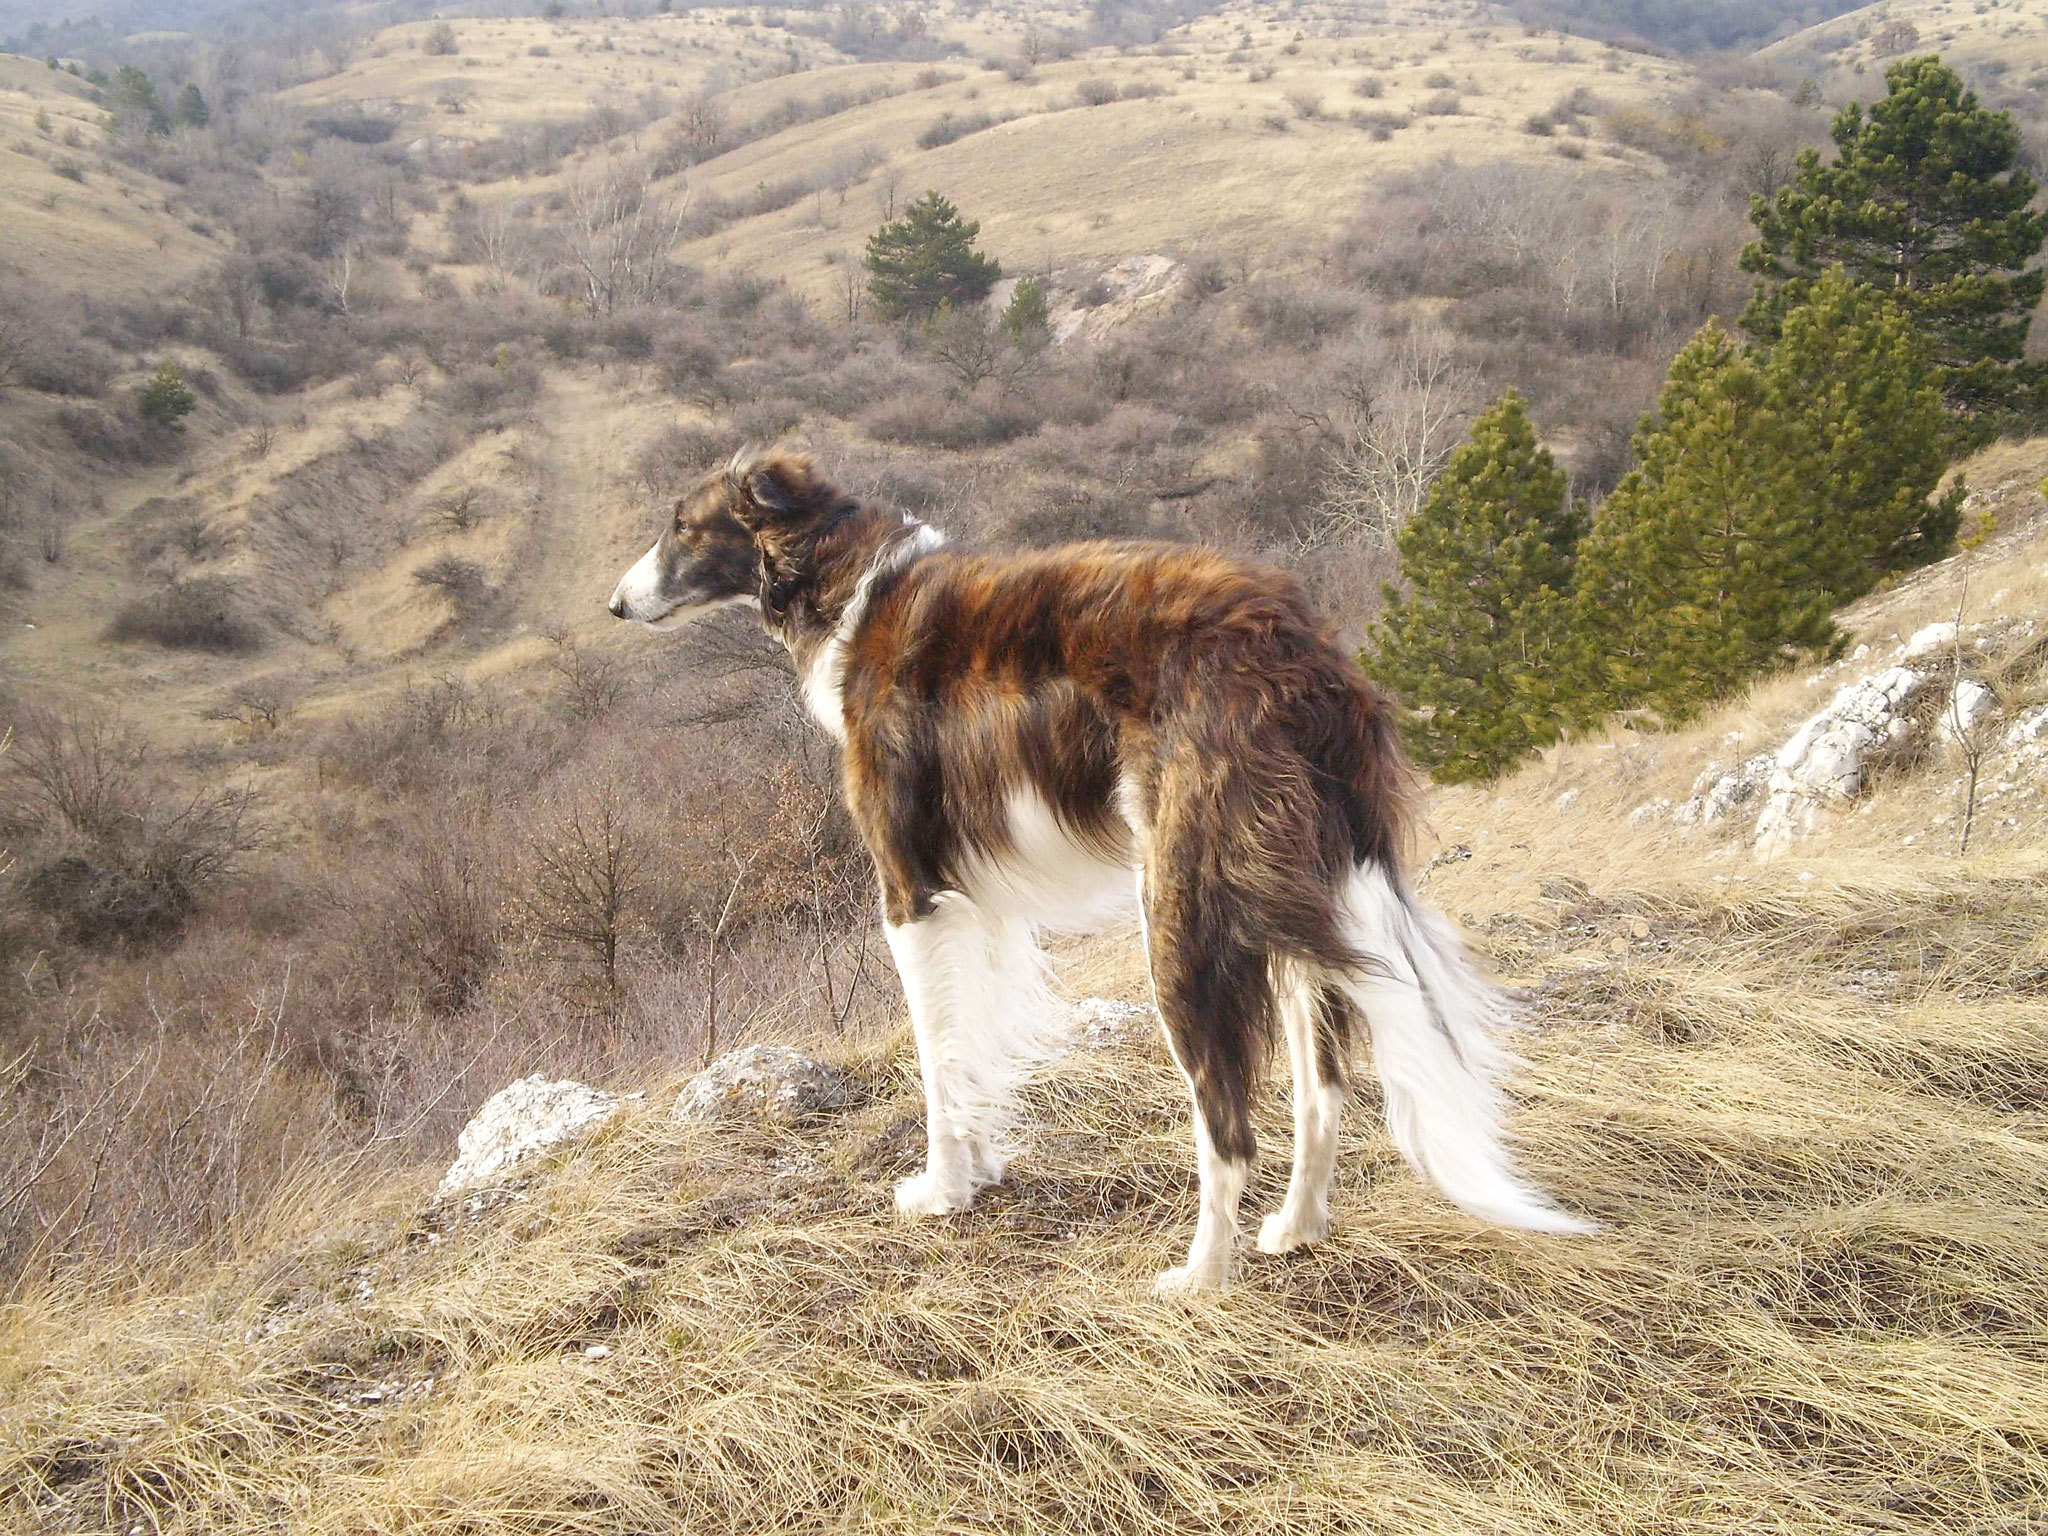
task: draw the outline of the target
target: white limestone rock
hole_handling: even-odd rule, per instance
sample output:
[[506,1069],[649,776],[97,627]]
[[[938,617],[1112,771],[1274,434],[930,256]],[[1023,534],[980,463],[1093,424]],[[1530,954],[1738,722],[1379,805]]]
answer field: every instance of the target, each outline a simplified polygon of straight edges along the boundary
[[1755,755],[1725,773],[1713,764],[1695,782],[1692,796],[1673,809],[1673,820],[1682,825],[1712,825],[1731,815],[1736,807],[1749,804],[1763,792],[1775,765],[1775,753],[1763,752]]
[[1905,661],[1923,660],[1938,654],[1952,654],[1958,635],[1958,626],[1953,621],[1938,621],[1929,624],[1914,633],[1904,644],[1901,654]]
[[1757,823],[1754,846],[1765,855],[1812,831],[1822,819],[1861,793],[1865,759],[1873,748],[1901,741],[1914,727],[1904,711],[1929,680],[1928,675],[1899,665],[1841,688],[1825,708],[1804,722],[1777,752],[1768,783],[1768,798]]
[[446,1198],[475,1185],[498,1181],[528,1157],[585,1137],[618,1110],[619,1097],[574,1080],[550,1080],[538,1074],[518,1081],[489,1098],[458,1136],[458,1156],[437,1188],[437,1198]]
[[1151,1006],[1094,997],[1078,999],[1069,1010],[1069,1048],[1076,1050],[1099,1050],[1110,1049],[1152,1033],[1157,1025],[1157,1014]]
[[1965,678],[1958,683],[1940,716],[1939,733],[1944,741],[1958,742],[1967,738],[1997,710],[1996,694],[1987,686],[1977,680]]
[[785,1045],[754,1044],[729,1051],[683,1085],[673,1110],[673,1118],[709,1121],[737,1115],[794,1124],[853,1107],[860,1097],[860,1081],[845,1071]]

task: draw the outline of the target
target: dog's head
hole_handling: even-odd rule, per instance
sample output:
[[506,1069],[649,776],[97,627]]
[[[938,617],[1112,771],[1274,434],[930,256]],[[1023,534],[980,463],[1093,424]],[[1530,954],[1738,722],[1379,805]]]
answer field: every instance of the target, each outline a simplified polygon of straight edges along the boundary
[[779,620],[801,571],[795,557],[819,524],[836,512],[845,498],[817,476],[810,459],[797,453],[744,451],[676,502],[671,520],[656,543],[619,581],[608,606],[614,616],[660,630],[675,629],[704,613],[737,603],[754,603],[770,620]]

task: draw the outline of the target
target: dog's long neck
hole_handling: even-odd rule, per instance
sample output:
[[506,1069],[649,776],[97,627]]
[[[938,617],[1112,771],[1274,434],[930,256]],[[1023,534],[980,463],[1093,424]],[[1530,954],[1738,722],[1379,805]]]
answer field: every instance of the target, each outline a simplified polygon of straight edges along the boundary
[[835,736],[844,737],[841,695],[846,648],[864,613],[875,581],[944,543],[944,536],[934,528],[899,514],[865,508],[839,512],[813,538],[806,562],[807,576],[782,619],[770,626],[791,652],[807,706],[823,727]]

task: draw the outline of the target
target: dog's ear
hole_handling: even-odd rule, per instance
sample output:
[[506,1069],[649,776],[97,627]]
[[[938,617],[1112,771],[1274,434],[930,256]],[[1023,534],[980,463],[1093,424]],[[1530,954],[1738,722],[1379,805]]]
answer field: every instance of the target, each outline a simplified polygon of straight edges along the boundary
[[752,532],[787,518],[812,499],[816,482],[812,463],[807,456],[778,452],[763,453],[745,448],[729,462],[725,472],[731,513]]

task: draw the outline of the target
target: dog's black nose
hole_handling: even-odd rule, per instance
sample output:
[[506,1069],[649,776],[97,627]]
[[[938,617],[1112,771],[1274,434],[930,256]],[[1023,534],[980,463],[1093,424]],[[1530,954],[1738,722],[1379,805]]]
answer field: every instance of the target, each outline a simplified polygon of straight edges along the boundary
[[609,611],[616,617],[623,619],[627,616],[626,611],[626,604],[624,598],[615,593],[608,603]]

